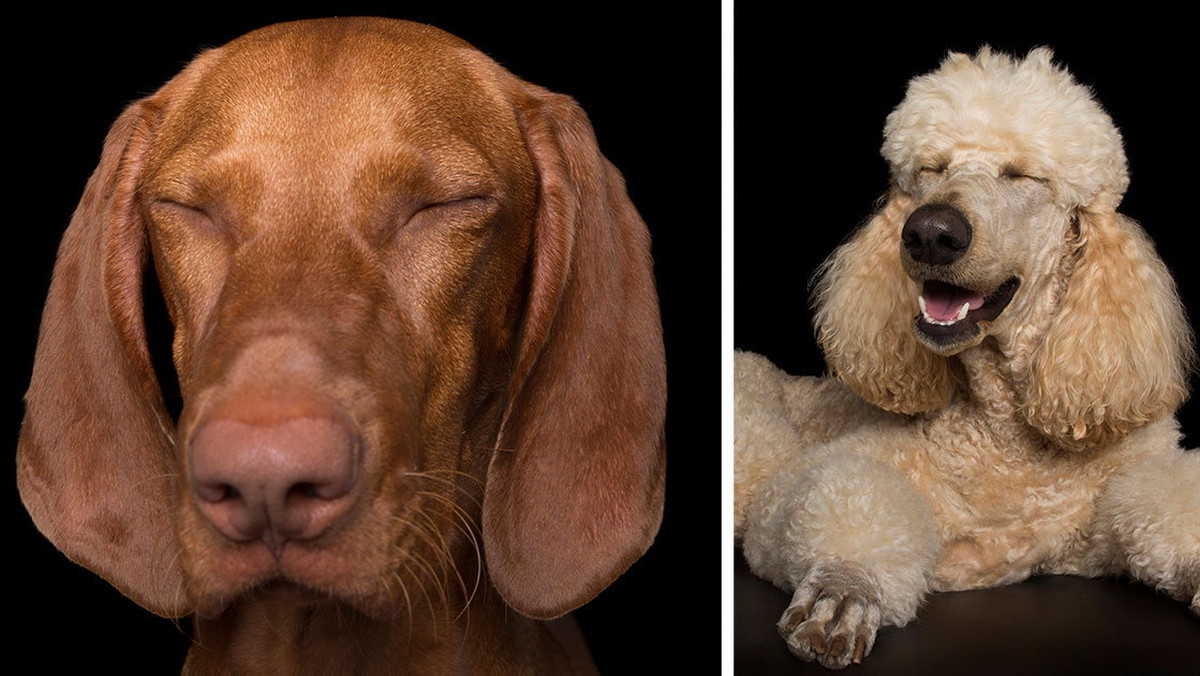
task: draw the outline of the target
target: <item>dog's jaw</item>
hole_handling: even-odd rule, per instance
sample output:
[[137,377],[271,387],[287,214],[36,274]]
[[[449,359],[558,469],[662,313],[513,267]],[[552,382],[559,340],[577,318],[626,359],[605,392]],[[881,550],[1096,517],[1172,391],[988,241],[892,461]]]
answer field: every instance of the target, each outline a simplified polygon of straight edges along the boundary
[[924,280],[922,293],[918,298],[919,311],[914,318],[914,330],[922,344],[935,353],[945,356],[956,354],[979,343],[986,336],[991,325],[1009,306],[1021,284],[1020,278],[1013,276],[986,292],[979,291],[932,279]]

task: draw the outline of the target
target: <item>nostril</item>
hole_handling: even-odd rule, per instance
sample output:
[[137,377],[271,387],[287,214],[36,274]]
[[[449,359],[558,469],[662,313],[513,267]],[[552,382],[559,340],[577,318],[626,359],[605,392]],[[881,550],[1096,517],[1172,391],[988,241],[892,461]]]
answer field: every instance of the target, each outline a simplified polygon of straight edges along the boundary
[[306,498],[318,499],[322,497],[316,485],[312,483],[304,482],[306,483],[301,483],[292,488],[291,492],[296,495]]
[[972,228],[966,218],[956,208],[946,205],[936,204],[922,206],[914,211],[906,221],[901,234],[902,244],[914,261],[931,265],[948,265],[962,257],[969,248],[973,238]]
[[963,242],[959,239],[949,234],[943,234],[938,237],[937,245],[942,248],[948,250],[960,250],[965,248]]
[[338,412],[321,408],[314,414],[306,409],[303,415],[279,415],[277,411],[255,411],[258,415],[213,415],[198,425],[189,445],[192,489],[198,511],[221,534],[234,541],[261,539],[269,543],[316,538],[328,531],[349,509],[357,493],[361,441],[353,426]]
[[237,488],[231,485],[222,483],[198,483],[195,487],[195,492],[200,499],[204,502],[211,503],[240,499],[241,495]]
[[300,482],[286,490],[286,500],[290,503],[300,501],[318,501],[333,502],[341,499],[350,492],[352,485],[342,481],[337,482]]

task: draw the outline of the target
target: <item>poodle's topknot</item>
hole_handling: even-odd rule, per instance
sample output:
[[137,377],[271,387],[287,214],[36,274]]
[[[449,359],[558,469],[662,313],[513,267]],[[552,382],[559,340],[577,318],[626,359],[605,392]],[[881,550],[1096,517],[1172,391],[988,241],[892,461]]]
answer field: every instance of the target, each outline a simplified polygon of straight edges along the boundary
[[1032,49],[1023,60],[983,46],[974,57],[950,52],[937,70],[910,80],[905,100],[887,117],[882,155],[890,163],[894,182],[903,190],[911,193],[913,176],[924,163],[947,153],[953,146],[976,145],[990,151],[1010,152],[1029,161],[1054,185],[1060,204],[1087,207],[1103,195],[1112,208],[1119,204],[1129,181],[1121,135],[1111,119],[1093,97],[1092,91],[1054,63],[1052,50],[1044,47]]

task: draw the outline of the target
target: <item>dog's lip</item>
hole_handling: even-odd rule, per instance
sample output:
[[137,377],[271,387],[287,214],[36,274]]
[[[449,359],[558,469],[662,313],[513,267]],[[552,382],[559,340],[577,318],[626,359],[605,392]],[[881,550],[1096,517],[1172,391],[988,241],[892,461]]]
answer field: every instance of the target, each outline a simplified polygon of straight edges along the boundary
[[295,602],[316,596],[316,591],[282,577],[277,577],[255,587],[247,594],[266,599],[275,599]]
[[[195,601],[197,614],[208,618],[220,616],[236,603],[250,597],[283,598],[293,599],[304,598],[332,600],[340,596],[334,588],[327,589],[330,583],[321,572],[335,564],[326,553],[318,551],[308,551],[307,547],[286,545],[283,552],[273,553],[262,541],[237,545],[222,555],[215,577],[222,581],[215,586],[207,588]],[[354,606],[355,600],[348,595],[347,602]]]
[[[229,541],[212,528],[202,528],[211,540],[205,541],[207,555],[202,557],[188,556],[188,577],[195,582],[189,588],[189,597],[197,616],[215,619],[247,599],[262,598],[263,589],[270,592],[269,598],[281,598],[285,595],[316,604],[333,604],[380,621],[393,619],[410,608],[401,586],[387,583],[407,569],[386,552],[394,550],[413,551],[414,543],[422,543],[422,534],[413,527],[398,533],[370,531],[370,537],[349,541],[338,539],[345,530],[336,529],[315,540],[287,540],[274,549],[261,540],[242,542]],[[412,506],[410,496],[397,499],[402,504]],[[380,548],[379,542],[396,542],[393,547]],[[364,517],[368,523],[375,522],[370,514]],[[394,514],[389,504],[385,515]],[[366,506],[383,504],[367,501]],[[415,492],[411,484],[403,484]]]
[[384,614],[381,604],[348,596],[344,598],[338,593],[307,584],[284,574],[275,574],[247,580],[225,589],[221,593],[211,594],[197,600],[196,609],[197,616],[209,619],[220,617],[232,608],[248,600],[284,601],[295,604],[300,603],[319,605],[335,603],[354,609],[368,616]]
[[225,594],[205,600],[196,608],[198,616],[208,619],[216,618],[233,608],[248,601],[272,601],[285,602],[290,604],[319,605],[334,602],[330,595],[281,575],[277,575],[249,584]]
[[[1020,285],[1020,279],[1014,276],[1007,279],[986,293],[934,279],[925,280],[919,302],[921,310],[916,317],[916,327],[920,332],[939,343],[953,343],[961,339],[974,336],[980,329],[980,322],[992,322],[1008,307]],[[938,311],[926,310],[934,306],[938,307]]]

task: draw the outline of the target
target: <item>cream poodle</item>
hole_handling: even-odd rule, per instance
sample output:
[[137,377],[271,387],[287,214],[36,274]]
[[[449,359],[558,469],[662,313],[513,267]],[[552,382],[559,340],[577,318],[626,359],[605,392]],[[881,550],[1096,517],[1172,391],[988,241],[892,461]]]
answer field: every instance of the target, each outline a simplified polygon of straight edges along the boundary
[[1051,51],[1038,48],[1019,60],[984,48],[974,57],[952,53],[936,71],[911,81],[905,100],[888,116],[882,153],[891,166],[892,186],[883,208],[824,264],[815,280],[816,328],[832,378],[791,377],[757,354],[736,356],[736,529],[752,571],[795,595],[777,626],[794,655],[834,668],[860,661],[871,649],[878,626],[907,624],[928,592],[998,586],[1039,574],[1129,575],[1200,608],[1200,453],[1183,451],[1174,412],[1185,398],[1193,359],[1192,334],[1170,274],[1140,226],[1115,211],[1129,182],[1120,133],[1087,89],[1053,63]]

